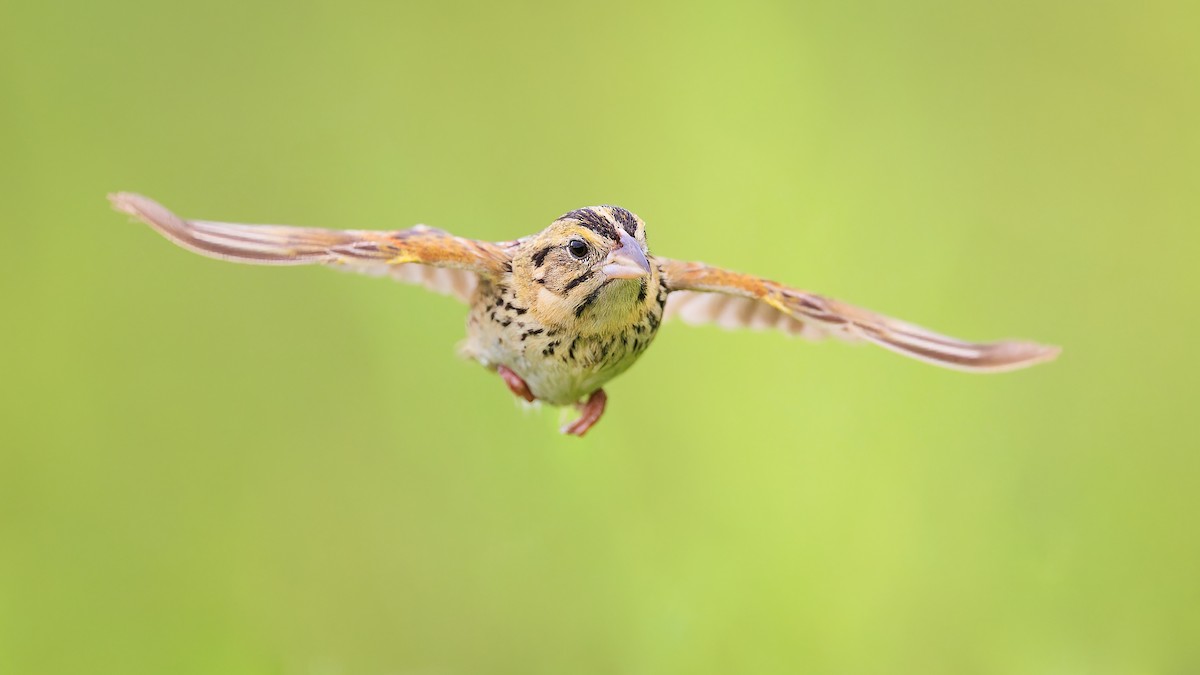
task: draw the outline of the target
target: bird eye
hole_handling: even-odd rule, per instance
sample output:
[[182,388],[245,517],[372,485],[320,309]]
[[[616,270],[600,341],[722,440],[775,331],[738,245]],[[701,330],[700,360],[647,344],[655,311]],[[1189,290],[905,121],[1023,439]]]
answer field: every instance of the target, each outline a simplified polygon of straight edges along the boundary
[[588,254],[588,246],[584,241],[577,239],[572,239],[567,246],[569,252],[575,259],[582,259]]

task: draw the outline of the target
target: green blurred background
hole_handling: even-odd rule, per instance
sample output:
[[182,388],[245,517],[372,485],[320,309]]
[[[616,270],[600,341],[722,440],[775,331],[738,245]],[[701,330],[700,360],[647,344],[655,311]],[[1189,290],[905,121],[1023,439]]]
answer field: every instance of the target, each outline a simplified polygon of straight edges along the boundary
[[[0,673],[562,674],[567,673],[1194,673],[1200,671],[1200,441],[1195,428],[1200,234],[1200,52],[1192,3],[951,2],[537,3],[116,2],[0,4],[0,183],[5,241],[0,458]],[[191,217],[385,230],[423,222],[489,240],[526,235],[575,206],[617,202],[647,219],[653,251],[753,271],[969,338],[1029,337],[1066,346],[1059,362],[1006,376],[976,377],[931,368],[876,349],[669,324],[637,367],[611,384],[608,417],[584,442],[557,435],[557,411],[522,412],[496,376],[453,356],[466,316],[457,302],[412,287],[324,270],[239,267],[192,256],[108,209],[105,192],[138,190]]]

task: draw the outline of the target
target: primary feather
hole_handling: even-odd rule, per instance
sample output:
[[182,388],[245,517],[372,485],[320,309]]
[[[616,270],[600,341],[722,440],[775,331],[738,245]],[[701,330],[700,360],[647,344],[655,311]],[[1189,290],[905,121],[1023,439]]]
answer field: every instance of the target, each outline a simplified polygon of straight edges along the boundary
[[1027,367],[1057,357],[1059,348],[1025,341],[1004,341],[988,343],[974,343],[942,335],[921,327],[848,304],[796,289],[765,279],[709,266],[702,263],[663,260],[666,281],[672,292],[667,307],[667,316],[677,316],[691,324],[714,323],[727,328],[777,329],[811,339],[834,337],[847,341],[868,341],[900,354],[942,367],[972,372],[999,372]]

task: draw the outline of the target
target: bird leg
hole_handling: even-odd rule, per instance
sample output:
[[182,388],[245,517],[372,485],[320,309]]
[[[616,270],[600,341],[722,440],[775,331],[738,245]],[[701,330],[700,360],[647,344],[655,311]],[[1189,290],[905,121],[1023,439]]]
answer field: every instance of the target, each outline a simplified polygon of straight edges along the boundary
[[607,397],[603,389],[596,389],[589,397],[585,403],[575,405],[581,412],[580,417],[573,422],[561,428],[561,433],[575,435],[581,437],[600,419],[605,409]]
[[497,371],[513,394],[529,402],[533,402],[535,397],[524,380],[511,369],[503,365],[497,365]]

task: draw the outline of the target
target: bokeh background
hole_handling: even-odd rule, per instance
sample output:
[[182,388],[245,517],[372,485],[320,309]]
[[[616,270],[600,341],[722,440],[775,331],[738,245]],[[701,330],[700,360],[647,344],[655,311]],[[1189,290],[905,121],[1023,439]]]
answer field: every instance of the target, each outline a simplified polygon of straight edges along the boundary
[[[180,3],[119,1],[0,4],[0,199],[4,237],[0,452],[0,672],[19,674],[883,673],[1171,674],[1200,672],[1200,440],[1196,431],[1200,64],[1194,4],[1182,2],[915,2],[291,3],[250,0]],[[575,206],[617,202],[648,220],[652,250],[760,273],[969,338],[1029,337],[1066,346],[1056,364],[988,378],[937,370],[876,349],[667,324],[641,364],[611,384],[609,416],[584,442],[557,435],[557,411],[523,412],[496,377],[453,356],[465,322],[461,305],[412,287],[323,270],[238,267],[190,255],[107,208],[105,192],[138,190],[191,217],[385,230],[423,222],[486,239],[528,234]]]

